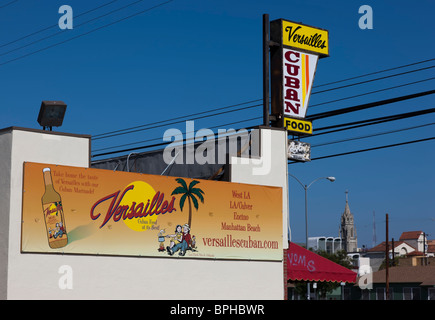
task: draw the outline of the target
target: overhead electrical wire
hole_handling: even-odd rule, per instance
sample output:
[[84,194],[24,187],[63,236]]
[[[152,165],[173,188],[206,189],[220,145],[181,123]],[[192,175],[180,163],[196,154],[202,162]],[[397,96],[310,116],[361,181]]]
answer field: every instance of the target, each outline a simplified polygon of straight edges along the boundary
[[[316,114],[308,118],[312,121],[345,113],[357,111],[377,106],[411,99],[434,93],[434,89],[425,92],[374,102],[352,107]],[[59,45],[73,40],[118,23],[171,2],[174,0],[170,0],[137,12],[133,14],[96,28],[84,33],[16,58],[0,63],[1,66]],[[422,68],[382,77],[318,91],[311,94],[317,94],[354,86],[399,76],[429,69],[434,68],[435,66],[431,66]],[[371,148],[313,158],[312,160],[316,160],[340,156],[357,153],[387,148],[426,141],[435,139],[435,137],[428,138]],[[370,73],[341,80],[315,86],[314,88],[345,82],[351,80],[415,65],[435,60],[434,58],[413,63]],[[432,78],[378,90],[363,94],[326,102],[317,105],[325,104],[353,98],[369,94],[393,89],[435,79]],[[0,46],[1,48],[52,28],[54,26],[50,26]],[[127,7],[142,1],[140,0],[85,22],[77,26],[86,24],[123,9]],[[144,126],[149,126],[150,124],[134,127],[136,131],[131,131],[132,128],[113,131],[116,135],[134,132],[142,130]],[[401,119],[400,115],[393,116],[385,117],[385,119],[366,123],[375,124],[381,121],[389,121]],[[43,38],[21,47],[7,52],[0,55],[4,55],[23,48],[51,37],[51,36]],[[106,6],[118,0],[114,0],[79,15],[84,15],[91,12]],[[407,130],[432,124],[425,125],[412,127],[379,134],[384,134]],[[256,105],[219,113],[220,114],[256,107],[261,105]],[[167,142],[134,148],[130,150],[163,145]],[[14,0],[0,7],[1,9],[19,0]],[[241,105],[262,100],[258,99],[249,102],[238,104]],[[106,153],[108,154],[122,152],[122,150]],[[102,140],[105,134],[108,138],[107,133],[99,135]],[[235,106],[220,108],[221,110]],[[120,132],[130,130],[129,132],[122,133]],[[350,138],[352,139],[362,139],[361,138]],[[347,128],[354,128],[358,126],[350,127]],[[256,117],[249,120],[257,119]],[[331,142],[331,144],[339,142]],[[198,117],[203,118],[208,116]]]
[[[319,133],[312,136],[347,130],[369,125],[382,123],[384,122],[402,119],[427,113],[433,112],[432,108],[427,110],[415,111],[409,113],[371,119],[361,121],[326,127],[318,129],[316,130],[326,130],[326,128],[334,128],[336,129],[325,133]],[[427,91],[380,101],[373,102],[366,104],[341,109],[325,113],[314,115],[317,120],[322,118],[365,109],[390,103],[398,102],[430,94],[435,93],[435,89],[430,91]],[[136,147],[96,154],[92,156],[94,157],[117,153],[131,151],[135,151],[140,149],[156,147],[162,146],[169,143],[165,142],[161,143]],[[109,136],[116,136],[133,132],[142,131],[144,128],[126,132],[116,133]],[[200,116],[192,118],[191,120],[197,120],[202,118],[214,116],[216,114],[209,114],[211,115]],[[218,113],[223,114],[236,111],[240,111],[242,109],[237,109],[235,110],[231,110]],[[151,129],[162,126],[161,124],[146,128],[147,129]],[[181,121],[175,121],[172,123],[164,123],[167,125],[178,123]],[[253,106],[243,107],[245,108],[250,108],[259,106],[258,104]],[[347,126],[347,128],[337,128],[341,126]]]
[[[160,140],[162,139],[162,137],[158,137],[158,138],[149,139],[141,141],[133,142],[115,146],[107,147],[99,149],[93,150],[94,152],[106,150],[116,148],[123,147],[140,143],[142,143]],[[263,118],[261,117],[255,117],[253,118],[247,119],[219,125],[208,128],[209,130],[213,129],[220,128],[232,125],[237,123],[238,124],[242,122],[244,122],[256,120]],[[192,134],[194,134],[194,132],[183,132],[183,135]],[[241,129],[236,129],[239,130]]]
[[310,105],[308,106],[311,108],[327,104],[332,103],[338,102],[346,100],[363,96],[365,96],[376,93],[382,92],[399,88],[415,84],[433,80],[435,79],[435,77],[431,77],[431,78],[424,79],[416,81],[390,87],[373,91],[367,92],[360,94],[346,97],[338,99],[328,101],[316,104]]
[[435,68],[435,66],[428,66],[430,67],[419,68],[421,69],[412,70],[396,74],[386,76],[374,79],[367,80],[359,82],[341,86],[329,89],[319,90],[321,91],[316,91],[311,93],[312,95],[331,91],[349,87],[363,84],[372,82],[386,79],[403,75],[407,74],[421,71],[426,70],[433,68]]
[[4,62],[0,63],[0,66],[2,66],[10,63],[24,58],[46,50],[57,46],[71,41],[82,37],[92,33],[108,27],[126,20],[136,16],[152,10],[167,4],[175,0],[169,0],[150,7],[146,9],[136,12],[135,13],[125,17],[109,23],[78,35],[62,41],[48,46],[29,53]]
[[[106,136],[111,136],[116,133],[120,134],[124,134],[124,131],[136,132],[136,128],[137,129],[147,127],[152,125],[161,124],[157,127],[161,127],[166,126],[168,121],[179,120],[176,122],[182,122],[193,119],[191,117],[205,114],[221,110],[224,110],[238,106],[240,106],[254,102],[258,100],[252,100],[254,101],[249,101],[228,106],[216,108],[201,112],[198,112],[182,116],[178,116],[173,118],[167,119],[141,125],[131,127],[123,129],[112,131],[100,134],[94,135],[93,138],[95,140],[106,138]],[[259,104],[255,105],[237,109],[227,112],[232,112],[251,108],[260,106],[263,104]],[[185,120],[180,120],[178,119],[182,118]],[[163,125],[162,122],[166,122]],[[135,131],[130,131],[134,129]],[[129,133],[131,132],[126,132]]]
[[0,5],[0,9],[2,9],[18,1],[19,0],[15,0],[11,1],[1,6]]
[[330,111],[319,113],[312,115],[306,117],[306,120],[313,121],[320,119],[323,119],[329,117],[340,115],[347,113],[364,110],[370,108],[377,107],[383,105],[394,103],[416,98],[421,97],[435,93],[435,89],[407,95],[393,98],[383,100],[367,103],[345,108],[338,109]]
[[391,68],[373,72],[348,78],[336,81],[329,82],[324,84],[316,85],[315,88],[316,88],[333,84],[335,84],[352,80],[364,77],[381,73],[395,70],[411,66],[428,62],[433,61],[435,60],[435,58],[419,61],[412,63]]
[[379,124],[392,121],[400,120],[408,118],[427,114],[435,112],[435,108],[427,109],[405,113],[392,115],[381,117],[374,118],[351,122],[348,122],[340,124],[313,129],[313,133],[314,132],[331,129],[336,129],[332,130],[313,134],[304,138],[315,137],[321,135],[339,132],[340,131],[348,130],[362,127],[370,125]]
[[141,131],[153,129],[161,127],[175,124],[186,121],[190,121],[197,120],[201,119],[229,113],[234,112],[241,111],[247,109],[257,107],[261,105],[252,105],[254,106],[250,106],[234,110],[230,110],[212,114],[208,115],[199,116],[191,118],[184,120],[180,120],[174,121],[170,123],[166,123],[157,125],[151,127],[143,128],[132,130],[125,132],[121,132],[110,135],[107,135],[103,137],[99,137],[94,139],[94,140],[111,137],[116,136],[133,133]]
[[[377,150],[394,147],[405,145],[433,140],[435,139],[435,137],[428,137],[430,138],[426,138],[410,141],[409,141],[393,144],[370,148],[357,150],[352,151],[348,152],[334,154],[312,158],[311,161],[330,158],[359,153]],[[287,164],[301,163],[296,161],[291,161]]]
[[[223,112],[217,112],[214,111],[224,110],[256,101],[255,99],[251,101],[237,104],[213,109],[201,112],[159,121],[146,124],[113,131],[101,134],[94,135],[91,140],[96,140],[103,139],[126,134],[134,133],[140,131],[148,130],[179,123],[190,120],[197,120],[224,114],[262,106],[262,104],[258,104]],[[307,117],[307,119],[312,121],[324,118],[365,109],[415,98],[435,93],[434,89],[429,91],[421,92],[414,94],[383,100],[341,109],[315,114]],[[216,112],[208,115],[203,115],[211,112]],[[179,119],[183,117],[183,121]]]
[[[36,31],[21,37],[9,42],[0,45],[0,48],[7,46],[12,44],[30,37],[48,30],[53,28],[58,27],[58,23],[51,25],[42,29]],[[115,2],[120,1],[118,0],[113,0],[109,2],[99,6],[93,8],[87,11],[81,13],[74,16],[74,18],[78,18],[81,16],[83,16],[92,12],[98,10]]]
[[[431,113],[435,112],[435,108],[423,110],[381,117],[352,122],[349,122],[341,124],[319,128],[313,130],[314,132],[319,131],[330,129],[337,129],[321,133],[316,133],[305,138],[313,137],[325,134],[333,133],[345,130],[348,130],[366,126],[404,119]],[[133,142],[120,145],[107,147],[94,150],[94,152],[118,148],[124,147],[136,144],[143,143],[160,140],[163,139],[160,137],[156,138]],[[257,120],[261,119],[263,117],[255,117],[248,119],[219,125],[209,128],[210,129],[220,128],[224,127],[238,123],[250,121]],[[243,128],[239,128],[235,130],[239,130]],[[113,151],[117,153],[120,151]]]
[[344,139],[328,142],[316,144],[311,144],[311,148],[324,146],[334,144],[347,142],[364,139],[374,137],[390,134],[395,133],[422,128],[428,126],[435,125],[435,122],[430,122],[432,123],[428,123],[420,125],[409,127],[393,130],[375,133],[367,135],[355,137]]
[[[145,0],[139,0],[128,4],[124,6],[103,14],[99,16],[83,22],[79,24],[74,25],[74,28],[78,28],[89,23],[110,15],[132,6],[141,2]],[[22,49],[50,38],[64,33],[66,32],[62,30],[57,32],[29,43],[20,47],[16,48],[0,54],[0,56],[2,56]],[[112,1],[112,2],[88,11],[80,15],[86,14],[109,4],[110,4],[115,1]]]

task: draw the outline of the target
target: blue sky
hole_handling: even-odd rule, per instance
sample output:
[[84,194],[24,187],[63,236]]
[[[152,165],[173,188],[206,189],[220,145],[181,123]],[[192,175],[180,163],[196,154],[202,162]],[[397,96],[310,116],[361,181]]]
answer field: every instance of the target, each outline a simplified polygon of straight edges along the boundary
[[[12,126],[39,128],[37,120],[41,100],[64,100],[68,106],[63,126],[53,130],[94,135],[174,118],[255,100],[262,99],[262,15],[267,12],[272,20],[282,18],[330,30],[330,57],[319,60],[308,115],[434,89],[434,68],[317,94],[315,86],[434,58],[434,1],[422,0],[411,4],[407,1],[238,1],[175,0],[118,23],[121,19],[160,4],[165,1],[81,1],[60,1],[0,0],[0,91],[1,107],[0,128]],[[337,236],[340,217],[345,205],[345,191],[349,190],[349,204],[355,218],[359,246],[372,246],[373,211],[376,217],[377,243],[385,239],[385,213],[389,214],[390,237],[399,238],[403,231],[423,230],[435,238],[435,199],[434,140],[397,147],[289,165],[289,172],[307,184],[319,177],[335,176],[337,180],[333,184],[324,179],[313,184],[308,193],[309,236]],[[433,137],[435,117],[433,113],[427,115],[305,139],[313,145],[312,158],[316,157]],[[315,121],[314,128],[432,108],[434,99],[433,94],[423,97]],[[259,106],[240,111],[202,119],[195,121],[195,128],[239,128],[261,124],[262,110]],[[290,216],[293,242],[305,242],[304,192],[302,188],[294,179],[290,179]],[[173,127],[183,130],[185,122],[132,134],[92,141],[93,151],[118,145],[152,139],[159,143],[166,129]],[[321,88],[324,89],[432,66],[434,61],[424,63]],[[59,6],[69,4],[74,12],[74,29],[61,31],[57,25],[60,16]],[[373,30],[361,30],[358,25],[360,5],[370,5],[373,10]],[[422,80],[426,81],[359,97],[316,106],[321,103]],[[319,144],[423,125],[427,126],[345,142],[315,146]],[[14,41],[44,28],[48,29],[18,41]],[[134,2],[138,2],[111,14],[107,13]],[[108,5],[86,14],[81,14],[104,4]],[[243,106],[261,104],[257,101]]]

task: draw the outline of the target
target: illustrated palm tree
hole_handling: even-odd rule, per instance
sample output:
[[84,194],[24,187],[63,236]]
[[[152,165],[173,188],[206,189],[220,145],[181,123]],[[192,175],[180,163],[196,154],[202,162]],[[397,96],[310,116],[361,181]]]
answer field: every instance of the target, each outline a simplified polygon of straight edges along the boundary
[[199,206],[197,197],[203,204],[204,200],[204,196],[203,198],[204,191],[199,188],[195,187],[194,186],[201,182],[194,180],[187,186],[186,181],[180,178],[177,178],[176,181],[181,185],[174,190],[171,195],[182,194],[179,202],[181,211],[183,211],[183,209],[186,199],[188,199],[189,207],[189,211],[188,224],[191,229],[192,213],[192,202],[197,211]]

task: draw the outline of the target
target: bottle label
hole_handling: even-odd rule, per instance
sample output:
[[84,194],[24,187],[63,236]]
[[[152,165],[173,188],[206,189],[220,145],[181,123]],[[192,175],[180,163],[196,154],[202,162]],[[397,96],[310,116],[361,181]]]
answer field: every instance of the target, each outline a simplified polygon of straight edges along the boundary
[[57,202],[48,203],[43,205],[43,209],[46,226],[47,231],[47,235],[49,243],[64,239],[67,237],[65,227],[63,221],[63,210],[61,201]]

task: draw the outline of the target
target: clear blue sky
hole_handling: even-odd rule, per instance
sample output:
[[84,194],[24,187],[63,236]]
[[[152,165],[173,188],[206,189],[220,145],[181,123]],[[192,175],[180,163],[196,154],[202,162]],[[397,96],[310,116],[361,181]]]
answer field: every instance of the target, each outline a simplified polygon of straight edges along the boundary
[[[12,126],[40,128],[36,120],[42,100],[62,100],[69,104],[63,126],[53,130],[94,135],[232,105],[262,98],[262,14],[268,13],[271,20],[283,18],[330,30],[330,57],[319,61],[314,86],[434,58],[435,3],[430,0],[410,1],[239,1],[175,0],[144,13],[107,27],[103,26],[164,2],[152,0],[143,1],[98,19],[102,15],[136,1],[67,1],[0,0],[0,97],[1,105],[0,128]],[[398,239],[403,231],[423,230],[435,238],[435,142],[426,142],[291,165],[288,170],[306,184],[319,177],[336,176],[336,182],[318,181],[309,189],[309,236],[337,236],[340,217],[345,205],[345,191],[349,190],[350,209],[354,213],[359,245],[372,246],[373,211],[376,215],[377,243],[385,239],[385,213],[390,215],[390,237]],[[434,113],[427,115],[305,139],[313,145],[312,158],[435,136],[434,125],[362,139],[320,146],[318,144],[435,123]],[[314,106],[325,102],[434,77],[434,68],[369,83],[312,95],[308,115],[433,89],[435,84],[433,80],[332,103]],[[434,107],[434,96],[423,97],[316,121],[313,128],[425,109]],[[197,120],[194,128],[241,128],[261,123],[261,106],[242,111]],[[293,242],[305,242],[304,198],[303,189],[294,179],[290,179],[290,214]],[[182,123],[113,138],[93,141],[93,151],[111,146],[152,139],[159,143],[166,128],[185,128]],[[57,25],[60,16],[59,6],[69,4],[74,10],[74,29],[61,31]],[[360,5],[370,5],[373,10],[373,30],[361,30],[358,26]],[[343,83],[347,84],[435,65],[433,61]],[[53,27],[18,41],[12,42],[49,26]],[[80,14],[107,3],[111,4],[84,15]],[[229,127],[224,124],[241,121]],[[338,84],[322,88],[335,88]],[[260,119],[242,122],[255,117]]]

